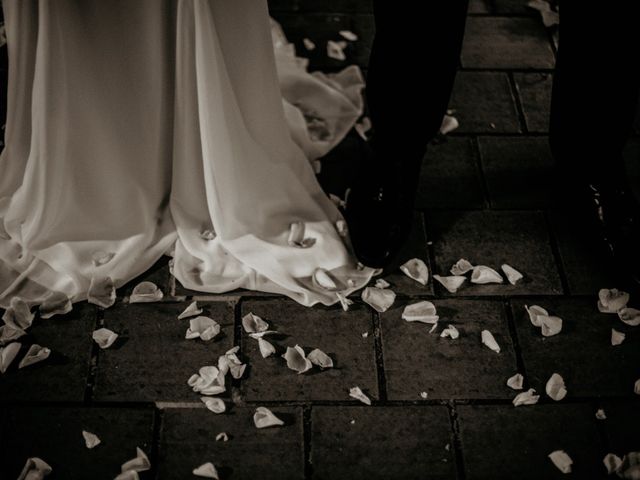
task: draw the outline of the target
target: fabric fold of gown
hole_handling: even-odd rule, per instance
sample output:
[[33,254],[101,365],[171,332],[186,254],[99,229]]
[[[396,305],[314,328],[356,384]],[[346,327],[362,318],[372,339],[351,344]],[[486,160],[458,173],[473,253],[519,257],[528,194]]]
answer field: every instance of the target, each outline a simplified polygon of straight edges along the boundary
[[[276,28],[273,43],[266,2],[253,0],[142,0],[134,2],[4,0],[9,53],[9,98],[5,147],[0,161],[0,306],[7,307],[14,296],[33,305],[56,293],[78,301],[85,300],[92,280],[110,277],[117,288],[149,269],[164,253],[173,255],[172,272],[187,289],[218,293],[241,288],[284,294],[305,305],[336,303],[336,292],[321,287],[311,279],[318,267],[330,271],[344,295],[362,287],[373,275],[372,269],[358,269],[346,241],[337,230],[340,213],[318,184],[309,161],[324,154],[339,141],[361,113],[361,77],[352,68],[333,78],[309,74]],[[316,239],[310,248],[288,245],[290,224],[303,221],[306,237]],[[322,139],[308,130],[305,117],[319,117],[325,130]]]

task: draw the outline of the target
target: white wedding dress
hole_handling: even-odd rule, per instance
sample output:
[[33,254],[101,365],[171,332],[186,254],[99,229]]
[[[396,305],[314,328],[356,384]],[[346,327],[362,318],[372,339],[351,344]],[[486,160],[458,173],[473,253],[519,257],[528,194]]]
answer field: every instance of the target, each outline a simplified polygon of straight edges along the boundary
[[[204,292],[225,292],[240,288],[284,294],[305,305],[331,304],[367,283],[374,271],[359,268],[338,226],[340,212],[318,185],[310,161],[325,153],[341,139],[360,114],[362,79],[357,69],[350,68],[332,78],[309,74],[275,25],[273,46],[266,0],[55,0],[4,0],[9,56],[8,108],[5,149],[0,158],[0,306],[7,308],[15,297],[33,305],[63,297],[75,302],[87,299],[91,289],[110,283],[118,287],[147,270],[164,254],[172,254],[172,273],[185,287]],[[302,221],[311,246],[304,248],[289,243],[290,224]],[[308,130],[305,115],[323,126],[322,134]],[[313,276],[326,270],[335,287]]]

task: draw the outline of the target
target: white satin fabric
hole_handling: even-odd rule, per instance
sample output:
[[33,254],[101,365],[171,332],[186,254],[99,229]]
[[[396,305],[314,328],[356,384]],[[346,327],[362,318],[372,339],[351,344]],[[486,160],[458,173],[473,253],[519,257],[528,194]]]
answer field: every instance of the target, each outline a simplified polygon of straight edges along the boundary
[[[14,296],[36,305],[56,291],[75,301],[86,300],[91,278],[110,277],[118,287],[145,271],[167,252],[173,255],[173,274],[185,287],[204,292],[224,292],[240,288],[284,294],[305,305],[336,303],[337,294],[313,283],[312,274],[320,267],[332,272],[347,294],[366,284],[373,271],[356,269],[356,261],[335,226],[341,214],[319,187],[309,161],[321,155],[338,142],[360,114],[362,77],[352,68],[332,78],[308,74],[275,25],[275,56],[266,2],[261,0],[55,0],[4,0],[4,9],[9,51],[9,97],[5,149],[0,158],[0,306],[7,307]],[[317,240],[311,248],[291,247],[287,241],[291,222],[306,222],[306,236]],[[306,128],[305,116],[322,124],[321,135]],[[100,252],[114,257],[101,266],[93,260]],[[206,229],[216,232],[212,240],[201,235]]]

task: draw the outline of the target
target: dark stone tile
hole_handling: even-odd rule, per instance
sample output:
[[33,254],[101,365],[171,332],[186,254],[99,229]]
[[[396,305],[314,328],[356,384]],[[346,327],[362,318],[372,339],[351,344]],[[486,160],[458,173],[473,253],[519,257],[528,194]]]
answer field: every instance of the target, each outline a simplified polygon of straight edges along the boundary
[[[205,409],[168,409],[164,412],[159,454],[159,480],[192,478],[191,470],[207,462],[212,462],[217,468],[221,478],[246,479],[304,479],[303,428],[302,409],[290,407],[269,407],[275,415],[285,421],[285,426],[260,429],[255,428],[252,417],[256,409],[248,407],[234,407],[223,415],[217,415]],[[226,432],[229,437],[229,442],[216,441],[215,436],[221,432]]]
[[484,174],[489,192],[490,201],[492,208],[511,209],[543,208],[552,204],[556,177],[554,170],[555,165],[546,137],[479,137],[479,143],[480,153]]
[[311,457],[314,479],[336,479],[340,478],[359,479],[424,479],[426,471],[430,479],[455,479],[455,464],[451,447],[452,439],[447,409],[443,406],[369,407],[355,407],[313,407],[312,414]]
[[173,303],[121,304],[105,311],[105,327],[121,335],[113,346],[99,352],[94,392],[94,399],[102,401],[199,401],[199,394],[193,392],[187,384],[189,377],[205,365],[217,365],[217,357],[233,347],[234,329],[233,305],[224,302],[216,303],[198,302],[205,310],[205,314],[216,320],[222,327],[221,334],[210,342],[184,339],[189,323],[188,319],[178,320],[178,316],[190,302]]
[[554,68],[554,58],[546,32],[541,22],[537,19],[523,18],[493,17],[467,17],[466,27],[461,57],[463,68]]
[[[283,300],[249,301],[242,304],[242,315],[252,312],[270,323],[270,328],[282,333],[285,337],[267,337],[277,350],[276,354],[264,359],[259,352],[258,342],[243,332],[242,351],[247,358],[249,366],[241,387],[247,401],[267,400],[272,401],[295,400],[350,400],[349,389],[357,385],[372,398],[378,398],[373,329],[371,314],[365,306],[354,304],[347,313],[337,306],[330,308],[317,307],[313,308],[304,307],[292,301]],[[333,359],[335,367],[322,371],[316,368],[304,374],[298,374],[287,367],[284,359],[280,357],[288,346],[294,347],[297,343],[308,353],[315,348],[321,349]],[[362,337],[363,332],[371,332],[367,338]]]
[[520,99],[528,132],[541,133],[546,133],[549,129],[549,125],[552,85],[552,74],[548,73],[536,72],[538,73],[513,73],[517,91]]
[[610,251],[603,240],[594,220],[589,218],[589,212],[581,211],[575,206],[549,210],[549,217],[552,230],[557,242],[562,266],[566,276],[570,293],[576,295],[589,294],[596,295],[600,288],[616,284],[616,278],[620,280],[620,275],[616,274],[615,265]]
[[[601,460],[602,447],[599,439],[592,408],[588,405],[571,404],[567,405],[548,405],[526,406],[516,408],[511,405],[477,405],[461,406],[457,408],[467,480],[482,479],[557,479],[569,477],[585,479],[600,478],[604,470]],[[555,450],[564,450],[573,460],[573,475],[567,475],[560,472],[547,456]]]
[[468,72],[462,71],[457,74],[450,104],[451,109],[455,110],[455,115],[461,124],[456,133],[520,133],[521,129],[508,77],[505,73],[493,72]]
[[[637,199],[640,199],[640,138],[636,138],[632,137],[627,143],[623,152],[623,156],[630,185],[634,192]],[[640,128],[640,119],[638,122]],[[638,131],[640,134],[640,129]]]
[[[401,315],[405,305],[415,300],[403,302],[381,315],[382,340],[388,399],[393,400],[420,400],[420,393],[426,390],[429,399],[470,398],[511,398],[514,392],[506,386],[506,380],[517,371],[515,355],[503,306],[500,301],[464,300],[434,300],[440,319],[439,328],[433,333],[429,333],[431,326],[416,322],[408,322],[402,319]],[[501,352],[496,354],[481,343],[481,332],[485,329],[491,331],[501,348]],[[454,325],[460,332],[459,339],[442,338],[438,335],[449,324]]]
[[495,8],[495,13],[500,14],[505,14],[528,15],[533,16],[537,18],[539,15],[537,11],[527,6],[527,2],[519,0],[493,0]]
[[[443,275],[449,275],[449,269],[459,258],[465,258],[475,265],[486,265],[499,271],[502,264],[507,263],[522,273],[525,277],[514,286],[506,281],[502,284],[475,285],[467,281],[455,295],[492,295],[559,294],[563,292],[551,249],[544,215],[538,211],[452,211],[450,212],[429,212],[427,219],[427,226],[433,240],[436,262],[434,272]],[[438,285],[438,293],[449,294]]]
[[429,145],[426,155],[423,160],[420,176],[420,185],[417,193],[416,204],[417,208],[442,209],[475,209],[484,207],[484,197],[481,177],[478,170],[477,157],[477,151],[474,140],[469,137],[447,137],[443,143]]
[[[634,383],[640,376],[637,365],[640,364],[640,335],[621,322],[615,314],[603,314],[598,312],[596,305],[597,296],[572,298],[533,298],[525,300],[512,300],[512,307],[519,341],[529,384],[544,395],[544,389],[547,381],[554,372],[563,376],[568,393],[566,397],[618,396],[634,397],[633,389]],[[524,307],[525,303],[530,305],[537,304],[563,319],[563,328],[560,334],[550,337],[543,337],[537,328],[532,325]],[[611,328],[627,333],[627,338],[621,345],[611,346]]]
[[[122,463],[136,456],[136,447],[140,447],[147,455],[151,455],[153,432],[154,413],[152,409],[75,407],[12,407],[7,413],[6,435],[10,440],[3,443],[3,447],[0,451],[0,478],[17,478],[28,457],[40,457],[54,469],[50,478],[63,479],[112,479],[120,473]],[[91,450],[87,449],[82,434],[82,429],[95,434],[101,439],[101,444]],[[140,474],[142,479],[152,478],[149,472]]]
[[470,0],[468,6],[468,14],[485,14],[490,13],[490,7],[489,0]]
[[[93,339],[92,341],[91,334],[95,327],[96,309],[84,302],[74,305],[73,311],[63,316],[56,316],[45,320],[37,318],[28,332],[28,336],[21,337],[18,341],[23,344],[21,350],[7,372],[0,379],[0,401],[35,401],[45,399],[52,401],[82,401],[89,372]],[[18,370],[18,364],[33,343],[52,349],[49,358],[41,362]]]
[[621,458],[630,451],[640,451],[640,435],[638,437],[636,421],[640,416],[640,403],[635,399],[631,401],[605,401],[601,405],[605,412],[606,418],[603,422],[608,447],[610,452],[616,454]]
[[275,0],[268,0],[270,12],[318,12],[341,13],[363,13],[372,12],[373,4],[371,0]]

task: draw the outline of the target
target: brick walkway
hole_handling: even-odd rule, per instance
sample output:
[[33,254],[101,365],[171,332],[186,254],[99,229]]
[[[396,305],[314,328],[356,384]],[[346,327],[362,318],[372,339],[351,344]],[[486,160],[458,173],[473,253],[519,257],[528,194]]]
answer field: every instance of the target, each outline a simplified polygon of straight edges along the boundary
[[[574,478],[605,478],[602,459],[608,451],[621,456],[639,448],[640,397],[633,394],[633,384],[640,376],[640,334],[610,315],[597,313],[597,289],[627,286],[579,214],[554,204],[549,193],[554,174],[546,137],[549,96],[555,48],[553,37],[519,0],[472,0],[461,65],[451,105],[461,125],[446,141],[431,148],[425,162],[413,236],[399,262],[415,256],[425,260],[433,273],[444,274],[459,257],[495,267],[508,262],[526,275],[518,285],[466,286],[452,295],[430,281],[425,288],[395,270],[385,276],[398,296],[394,307],[380,315],[356,298],[348,313],[337,307],[308,309],[280,297],[252,292],[206,297],[177,285],[164,261],[119,291],[118,304],[107,311],[84,303],[62,318],[35,321],[27,342],[50,346],[53,355],[45,362],[17,371],[15,364],[0,380],[0,478],[16,478],[27,457],[40,456],[53,466],[52,479],[113,478],[139,445],[149,456],[153,467],[141,479],[186,479],[194,468],[208,461],[216,463],[222,479],[425,479],[547,479],[563,477],[546,456],[554,450],[563,449],[574,459]],[[348,61],[365,67],[374,26],[368,0],[272,0],[272,12],[302,53],[301,38],[311,37],[319,46],[345,28],[361,37],[346,50]],[[279,358],[262,359],[255,342],[242,331],[240,318],[252,310],[285,335],[274,342],[280,349],[296,344],[325,351],[334,359],[336,369],[296,376]],[[248,368],[241,380],[233,380],[225,395],[228,412],[220,415],[209,412],[185,383],[190,376],[236,344]],[[211,343],[184,339],[185,323],[175,318],[195,298],[222,326],[222,335]],[[403,306],[422,298],[435,302],[443,324],[455,324],[461,336],[455,341],[427,333],[430,327],[401,320]],[[343,196],[354,138],[348,138],[325,162],[320,178],[330,190]],[[564,319],[563,333],[545,339],[527,318],[524,305],[538,304]],[[141,279],[154,281],[167,295],[162,303],[130,304],[121,301]],[[515,372],[523,373],[526,385],[542,394],[539,405],[514,408],[511,402],[516,393],[504,383]],[[285,426],[257,431],[251,419],[256,406],[266,406],[285,421]],[[557,403],[544,394],[545,382],[556,371],[565,378],[569,395]],[[91,332],[102,325],[121,334],[112,348],[102,351],[91,341]],[[311,67],[331,71],[343,65],[317,51],[311,53]],[[502,349],[498,355],[479,343],[481,329],[491,330]],[[370,407],[349,398],[348,389],[357,385],[374,401]],[[94,450],[86,450],[80,431],[96,432],[103,442]],[[610,346],[611,327],[628,333],[623,345]],[[229,442],[214,441],[222,430],[230,436]],[[629,151],[638,153],[640,138],[634,138]],[[606,411],[606,421],[594,417],[599,407]],[[640,294],[635,291],[630,304],[638,306]]]

